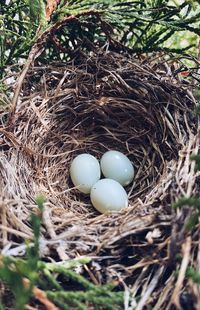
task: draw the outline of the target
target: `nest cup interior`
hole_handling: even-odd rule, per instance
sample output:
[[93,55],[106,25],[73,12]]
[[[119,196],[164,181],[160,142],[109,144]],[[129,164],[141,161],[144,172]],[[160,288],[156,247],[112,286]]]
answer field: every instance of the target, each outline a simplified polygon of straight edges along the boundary
[[[110,53],[89,57],[82,57],[68,64],[56,63],[45,68],[35,67],[31,69],[24,85],[24,92],[31,100],[29,111],[33,116],[27,115],[26,120],[27,124],[26,129],[29,134],[28,139],[24,135],[23,140],[40,155],[35,157],[33,167],[37,177],[35,181],[39,190],[65,208],[76,214],[84,214],[88,217],[96,217],[99,213],[92,207],[89,197],[74,189],[69,176],[69,169],[73,158],[82,153],[90,153],[98,159],[108,150],[117,150],[127,155],[133,164],[136,172],[134,182],[126,187],[129,197],[129,207],[136,212],[138,198],[145,203],[154,188],[162,177],[168,162],[177,159],[180,144],[176,132],[184,130],[184,123],[181,130],[171,116],[179,117],[185,110],[185,102],[190,104],[190,100],[186,97],[180,104],[180,92],[177,93],[178,84],[170,82],[171,76],[163,78],[155,64],[143,65],[133,59]],[[37,178],[39,169],[41,177]]]

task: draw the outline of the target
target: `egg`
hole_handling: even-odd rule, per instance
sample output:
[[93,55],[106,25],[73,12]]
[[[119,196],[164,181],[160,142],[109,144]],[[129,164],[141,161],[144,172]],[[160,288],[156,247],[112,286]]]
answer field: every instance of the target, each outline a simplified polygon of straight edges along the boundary
[[97,159],[93,156],[89,154],[84,153],[77,156],[72,162],[70,169],[70,176],[73,183],[78,189],[80,191],[86,194],[89,194],[92,186],[100,179],[101,172],[100,167],[100,165]]
[[103,155],[100,161],[100,164],[103,175],[107,178],[109,178],[119,182],[122,186],[125,186],[131,183],[134,177],[134,168],[130,160],[122,153],[118,151],[112,150],[110,150]]
[[124,208],[128,206],[128,197],[126,192],[122,186],[116,181],[111,179],[106,178],[100,180],[92,186],[91,192],[90,194],[90,198],[93,205],[100,213],[105,213],[111,211],[119,211]]

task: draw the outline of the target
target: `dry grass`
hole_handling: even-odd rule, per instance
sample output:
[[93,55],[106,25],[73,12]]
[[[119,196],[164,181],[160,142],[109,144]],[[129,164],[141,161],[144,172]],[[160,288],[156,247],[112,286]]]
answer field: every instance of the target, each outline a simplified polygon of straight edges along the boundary
[[[187,208],[175,212],[170,206],[179,197],[198,193],[197,175],[194,171],[194,163],[190,161],[190,154],[197,153],[199,146],[198,121],[192,112],[196,104],[191,91],[191,86],[173,71],[173,66],[158,59],[142,60],[100,49],[88,55],[81,53],[68,63],[54,63],[44,66],[36,63],[26,70],[25,79],[23,78],[12,110],[8,115],[8,122],[0,127],[1,154],[0,158],[1,220],[0,240],[3,254],[10,255],[23,255],[25,247],[24,239],[32,239],[32,233],[29,221],[30,212],[36,210],[34,199],[39,192],[46,196],[41,242],[41,256],[53,260],[60,261],[84,255],[93,257],[93,263],[87,267],[88,276],[95,283],[99,284],[115,280],[124,285],[126,293],[125,308],[130,298],[134,300],[139,296],[140,300],[135,309],[172,309],[174,303],[178,309],[192,309],[200,304],[200,295],[198,287],[190,281],[185,279],[186,268],[190,265],[200,269],[198,228],[195,234],[186,238],[183,227],[189,213]],[[119,213],[100,215],[92,206],[88,197],[74,189],[69,177],[69,167],[72,160],[77,154],[88,152],[100,159],[103,153],[111,149],[120,150],[129,157],[136,169],[134,183],[127,187],[129,198],[129,207]],[[175,256],[182,252],[182,258],[179,262]],[[178,267],[181,271],[177,279],[175,272]]]

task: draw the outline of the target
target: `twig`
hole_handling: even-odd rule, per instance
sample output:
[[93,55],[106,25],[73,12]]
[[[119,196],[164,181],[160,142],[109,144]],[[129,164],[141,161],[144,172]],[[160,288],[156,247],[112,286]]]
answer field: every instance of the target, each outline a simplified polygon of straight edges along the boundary
[[54,305],[47,297],[45,292],[40,289],[36,287],[34,287],[32,291],[35,298],[37,298],[42,304],[46,306],[47,310],[59,310],[59,308]]
[[30,235],[25,233],[9,227],[2,225],[0,225],[0,229],[3,230],[7,231],[9,233],[13,234],[17,236],[19,236],[25,239],[31,240],[33,239],[33,235]]
[[75,16],[74,15],[68,16],[59,21],[52,26],[47,29],[41,34],[37,37],[37,35],[40,31],[40,27],[38,28],[37,33],[36,35],[37,39],[35,43],[32,47],[30,52],[26,63],[19,77],[17,82],[17,86],[12,100],[12,105],[10,117],[9,122],[9,126],[12,122],[12,118],[15,112],[19,95],[21,90],[24,79],[31,65],[38,56],[42,53],[44,44],[50,36],[54,37],[53,36],[56,30],[57,30],[64,26],[65,24],[82,16],[93,15],[99,16],[99,13],[92,10],[86,12],[80,13]]
[[137,310],[142,310],[145,305],[145,304],[147,300],[148,299],[155,288],[162,273],[163,273],[164,267],[164,266],[160,267],[159,269],[151,281],[145,293],[140,300],[136,308],[134,309]]
[[[48,310],[59,310],[59,308],[54,305],[47,297],[45,292],[40,289],[36,287],[33,287],[32,292],[35,298],[39,300],[46,308]],[[25,286],[29,286],[30,285],[30,281],[27,279],[25,278],[23,279],[24,283]]]
[[[0,205],[1,217],[1,221],[4,227],[7,227],[7,218],[6,209],[3,203],[3,201],[0,201]],[[3,245],[6,245],[8,241],[8,234],[7,230],[3,229],[2,230],[2,241]]]
[[182,247],[183,257],[182,261],[178,278],[176,283],[175,288],[173,293],[169,304],[167,308],[167,310],[170,309],[172,303],[173,304],[178,307],[176,308],[181,310],[181,308],[179,299],[180,291],[182,287],[186,272],[190,257],[191,243],[191,236],[188,236],[186,240]]

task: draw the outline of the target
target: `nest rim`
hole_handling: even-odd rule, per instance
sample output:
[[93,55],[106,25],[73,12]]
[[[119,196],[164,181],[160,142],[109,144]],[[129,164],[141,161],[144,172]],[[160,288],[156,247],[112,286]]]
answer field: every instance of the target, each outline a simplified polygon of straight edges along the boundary
[[[35,195],[42,192],[46,198],[43,219],[42,239],[47,243],[41,251],[42,256],[50,255],[56,248],[57,258],[63,260],[81,255],[88,255],[104,261],[104,256],[113,256],[107,261],[108,279],[115,278],[115,271],[124,279],[144,266],[162,265],[162,256],[167,256],[166,247],[170,236],[171,222],[176,213],[171,208],[171,204],[180,195],[197,192],[195,182],[196,176],[193,165],[188,161],[189,156],[199,148],[197,121],[191,110],[197,105],[188,88],[188,84],[175,75],[170,65],[153,62],[147,63],[126,55],[102,50],[86,57],[81,54],[79,58],[64,65],[55,63],[50,65],[30,67],[22,87],[22,95],[17,105],[14,120],[9,132],[3,132],[4,143],[7,147],[2,149],[1,169],[3,194],[5,197],[4,226],[13,227],[14,231],[7,229],[3,236],[3,247],[16,234],[15,245],[23,242],[24,238],[32,239],[32,233],[29,224],[29,211],[35,211]],[[118,213],[100,214],[92,207],[89,198],[74,189],[69,176],[69,166],[74,157],[83,152],[87,152],[100,159],[104,152],[112,148],[126,154],[134,164],[136,171],[134,182],[126,188],[129,196],[129,206]],[[131,249],[134,245],[139,250],[133,263],[130,258],[125,264],[126,250],[132,256]],[[141,257],[142,250],[147,259],[143,265]],[[148,233],[157,230],[157,235],[148,237]],[[160,248],[163,254],[154,252]],[[17,199],[18,208],[13,202]]]

